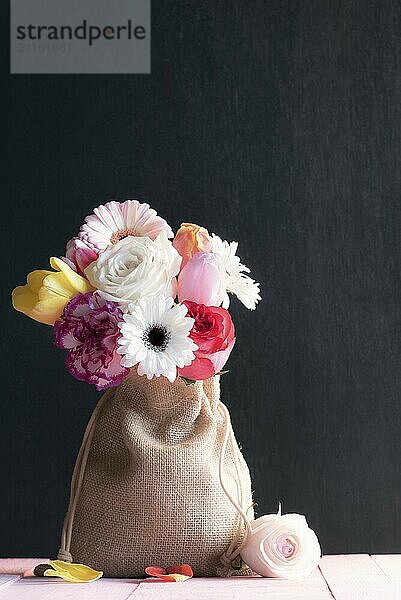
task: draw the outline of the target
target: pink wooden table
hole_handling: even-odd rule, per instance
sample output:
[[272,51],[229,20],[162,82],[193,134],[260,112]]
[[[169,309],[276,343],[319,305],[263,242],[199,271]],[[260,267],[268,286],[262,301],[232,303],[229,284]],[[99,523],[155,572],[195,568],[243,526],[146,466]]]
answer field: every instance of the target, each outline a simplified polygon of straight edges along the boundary
[[[40,578],[23,578],[16,574],[0,574],[0,600],[204,600],[252,600],[269,598],[280,600],[333,600],[401,600],[401,555],[360,555],[340,555],[323,557],[319,569],[305,581],[296,582],[274,579],[232,577],[226,579],[212,578],[206,579],[194,578],[182,583],[162,583],[150,580],[129,580],[103,579],[87,584],[74,584]],[[0,571],[7,570],[7,562],[0,559]]]

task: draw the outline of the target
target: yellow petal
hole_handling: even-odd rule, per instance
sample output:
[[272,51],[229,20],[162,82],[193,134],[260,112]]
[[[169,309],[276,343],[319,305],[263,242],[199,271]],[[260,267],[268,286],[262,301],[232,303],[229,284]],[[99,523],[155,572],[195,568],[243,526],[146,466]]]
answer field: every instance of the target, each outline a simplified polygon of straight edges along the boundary
[[76,273],[65,263],[60,259],[53,256],[50,260],[51,266],[57,271],[37,270],[28,274],[26,285],[15,288],[12,293],[12,301],[14,308],[35,320],[45,324],[54,325],[55,321],[60,318],[65,307],[78,293],[86,293],[94,290],[87,280]]
[[190,578],[188,575],[179,574],[173,573],[175,574],[169,574],[170,577],[174,578],[176,582],[182,582]]
[[46,276],[52,272],[39,269],[28,274],[27,279],[27,284],[15,288],[12,293],[12,300],[14,308],[19,311],[24,312],[32,310],[37,301],[37,295],[41,287]]
[[78,274],[74,271],[62,260],[56,257],[51,257],[50,262],[51,266],[56,270],[62,273],[64,277],[62,279],[67,282],[69,289],[75,290],[75,291],[83,294],[93,290],[94,289],[85,278]]
[[37,312],[43,315],[47,315],[48,322],[52,325],[60,318],[66,305],[72,298],[68,298],[55,295],[39,301],[36,307]]
[[[49,562],[51,566],[57,574],[52,575],[60,577],[67,581],[79,583],[84,583],[94,581],[102,577],[103,573],[102,571],[97,571],[85,565],[76,563],[69,563],[64,561],[57,560]],[[44,575],[48,576],[52,576],[47,570]]]
[[43,575],[46,577],[57,577],[69,582],[76,583],[83,583],[79,581],[78,582],[75,578],[71,578],[67,571],[63,572],[61,571],[57,571],[53,569],[49,569],[45,571]]
[[35,270],[28,274],[27,279],[27,284],[33,292],[38,293],[41,287],[46,276],[51,274],[53,271],[43,270]]
[[12,292],[12,303],[14,308],[18,311],[28,314],[34,307],[37,302],[37,295],[30,289],[28,285],[16,287]]
[[19,286],[12,291],[12,303],[14,308],[18,311],[23,313],[33,319],[39,322],[51,325],[53,325],[56,319],[62,313],[59,313],[55,318],[54,314],[42,310],[38,302],[38,295],[30,289],[29,285]]

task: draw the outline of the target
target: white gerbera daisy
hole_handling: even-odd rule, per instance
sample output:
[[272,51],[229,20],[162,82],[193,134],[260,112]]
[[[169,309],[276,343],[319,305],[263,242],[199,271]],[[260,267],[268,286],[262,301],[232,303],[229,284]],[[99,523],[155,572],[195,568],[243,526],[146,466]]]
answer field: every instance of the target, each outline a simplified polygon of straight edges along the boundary
[[167,237],[173,237],[173,233],[170,227],[162,217],[158,216],[155,210],[150,208],[148,204],[129,199],[123,202],[111,201],[94,209],[94,214],[85,217],[85,224],[81,226],[79,236],[91,249],[101,251],[110,246],[129,236],[140,237],[148,237],[154,240],[162,231],[166,232]]
[[[259,300],[261,300],[259,285],[251,278],[245,274],[251,272],[248,268],[240,262],[240,258],[236,254],[238,246],[238,242],[230,242],[224,241],[218,236],[212,233],[212,252],[220,256],[222,260],[226,274],[226,292],[235,294],[242,303],[250,310],[254,310]],[[228,308],[229,304],[229,295],[226,293],[223,303],[223,308]]]
[[175,304],[172,298],[167,298],[160,296],[152,296],[140,299],[137,303],[129,305],[129,312],[124,315],[124,322],[119,324],[122,335],[118,342],[120,346],[117,352],[122,355],[121,365],[125,367],[132,367],[138,364],[138,375],[145,375],[149,379],[163,375],[173,382],[177,376],[177,367],[182,368],[191,364],[195,357],[194,352],[198,347],[189,336],[195,319],[186,316],[187,312],[186,306]]

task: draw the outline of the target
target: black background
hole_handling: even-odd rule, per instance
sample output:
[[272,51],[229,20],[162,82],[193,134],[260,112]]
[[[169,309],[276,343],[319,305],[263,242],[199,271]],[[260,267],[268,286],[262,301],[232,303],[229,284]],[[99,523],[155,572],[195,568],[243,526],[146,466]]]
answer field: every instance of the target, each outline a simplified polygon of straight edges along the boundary
[[0,555],[55,556],[67,501],[70,475],[85,425],[100,394],[69,376],[64,368],[65,353],[53,347],[51,329],[11,310],[10,291],[32,269],[47,268],[49,255],[59,255],[94,206],[113,198],[135,197],[151,204],[175,228],[183,221],[199,222],[228,240],[239,240],[239,254],[260,283],[264,302],[252,313],[233,300],[232,309],[238,339],[222,384],[237,435],[252,473],[259,514],[274,511],[280,499],[285,511],[303,512],[319,535],[324,552],[401,552],[400,420],[401,349],[400,344],[401,226],[401,9],[397,1],[326,1],[152,1],[152,75],[9,76],[7,47],[3,44],[4,119],[1,259],[3,264],[1,338],[2,353],[0,442],[1,450]]

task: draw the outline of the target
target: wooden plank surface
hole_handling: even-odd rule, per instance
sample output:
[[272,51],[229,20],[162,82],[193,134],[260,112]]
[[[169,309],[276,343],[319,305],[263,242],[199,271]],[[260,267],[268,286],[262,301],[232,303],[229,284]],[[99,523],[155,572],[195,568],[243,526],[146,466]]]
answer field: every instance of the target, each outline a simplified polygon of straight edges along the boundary
[[[267,598],[282,600],[360,600],[401,600],[401,555],[376,555],[371,557],[367,555],[348,555],[326,556],[322,558],[319,570],[303,581],[292,581],[254,577],[210,578],[194,578],[183,583],[169,583],[152,580],[116,579],[103,579],[87,584],[72,584],[58,580],[50,580],[42,578],[21,578],[16,574],[0,574],[0,600],[206,600],[261,600]],[[5,565],[0,558],[0,569]]]
[[50,558],[0,558],[0,573],[9,574],[22,574],[29,569],[32,568],[41,563],[48,563]]
[[0,600],[127,600],[134,597],[134,593],[139,584],[138,580],[124,580],[102,579],[91,583],[79,584],[65,582],[61,580],[57,581],[50,581],[45,578],[29,578],[22,579],[12,584],[3,591],[0,588]]
[[392,582],[401,583],[401,555],[373,555],[372,558],[379,566],[382,570],[389,578]]
[[388,577],[374,560],[367,554],[359,555],[347,555],[325,556],[321,559],[320,569],[333,595],[336,600],[400,600],[401,596],[401,592],[400,585],[392,581]]
[[241,600],[262,600],[266,598],[271,598],[282,600],[332,600],[332,596],[328,589],[324,579],[318,570],[312,576],[301,582],[296,582],[277,579],[270,579],[258,577],[202,578],[194,578],[181,584],[163,583],[144,581],[135,592],[134,600]]
[[12,574],[0,574],[0,591],[7,587],[13,583],[20,579],[20,575]]
[[296,598],[307,600],[333,600],[321,573],[317,571],[304,581],[300,582],[254,577],[212,578],[194,578],[183,583],[176,584],[147,580],[118,580],[104,579],[88,584],[70,584],[60,581],[50,581],[38,578],[22,579],[13,585],[8,594],[2,594],[0,589],[0,600],[112,600],[187,600],[220,600],[224,598],[232,600],[261,600],[266,597],[277,598],[281,600],[292,600]]

